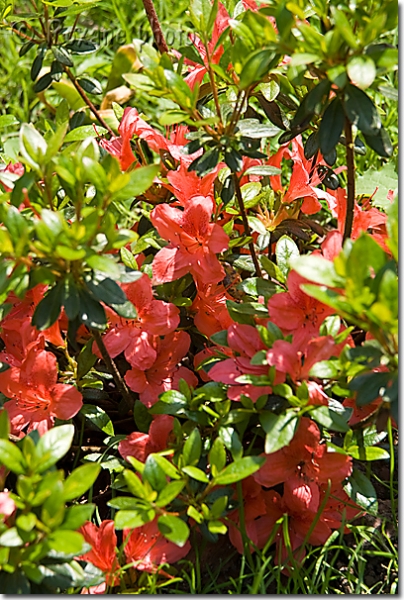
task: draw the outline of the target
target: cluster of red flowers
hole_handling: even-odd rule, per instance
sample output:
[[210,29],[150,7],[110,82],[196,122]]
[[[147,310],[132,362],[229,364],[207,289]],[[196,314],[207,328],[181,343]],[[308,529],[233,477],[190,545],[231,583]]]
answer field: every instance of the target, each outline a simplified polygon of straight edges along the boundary
[[[264,343],[256,326],[234,323],[226,307],[226,300],[233,298],[224,283],[226,273],[218,256],[229,248],[229,237],[224,228],[231,218],[225,207],[215,203],[213,185],[222,163],[209,174],[201,178],[188,169],[197,154],[189,156],[183,150],[188,129],[182,126],[175,128],[167,138],[147,124],[134,108],[126,108],[119,129],[119,138],[100,141],[103,148],[118,158],[122,170],[139,166],[131,148],[133,135],[144,140],[153,152],[167,151],[177,164],[156,182],[176,196],[172,204],[159,204],[151,212],[150,221],[166,244],[155,256],[152,263],[152,280],[145,272],[137,282],[122,285],[125,294],[137,309],[137,319],[122,319],[106,306],[109,327],[102,339],[111,358],[123,353],[130,367],[125,374],[126,383],[146,407],[154,405],[164,391],[178,388],[181,378],[194,388],[198,383],[197,375],[181,362],[188,353],[191,342],[190,334],[180,328],[179,310],[174,304],[155,299],[152,286],[174,281],[188,274],[192,275],[196,288],[196,295],[189,309],[195,328],[206,338],[227,329],[227,346],[216,346],[206,342],[206,349],[194,358],[195,371],[201,364],[200,377],[227,385],[228,399],[239,401],[244,395],[255,403],[261,396],[271,394],[273,386],[289,380],[298,386],[305,382],[309,391],[310,403],[327,405],[329,400],[320,380],[310,376],[310,370],[317,362],[339,356],[345,344],[353,344],[349,337],[339,346],[331,336],[320,335],[320,327],[333,310],[303,292],[301,287],[306,281],[293,270],[289,273],[284,292],[273,295],[267,303],[269,318],[258,323],[274,322],[287,339],[277,339],[269,349]],[[357,507],[350,505],[341,483],[352,472],[352,460],[344,454],[333,452],[321,441],[320,430],[312,420],[303,416],[289,445],[270,455],[257,473],[243,481],[245,527],[253,548],[265,545],[279,518],[287,514],[291,547],[300,560],[302,543],[323,544],[333,530],[358,513]],[[42,434],[53,426],[55,419],[68,420],[78,413],[82,405],[82,396],[66,374],[60,376],[53,348],[66,348],[67,321],[64,315],[49,329],[39,333],[31,323],[33,313],[45,290],[45,286],[37,285],[21,300],[12,294],[7,300],[14,306],[1,323],[1,336],[4,346],[0,358],[9,368],[0,372],[0,391],[9,399],[3,404],[10,417],[13,434],[21,436],[35,428]],[[272,229],[284,218],[294,218],[301,211],[308,215],[318,213],[324,201],[338,222],[338,229],[328,233],[322,245],[323,256],[330,260],[340,251],[346,210],[346,192],[342,189],[325,191],[318,187],[321,177],[304,156],[302,141],[298,136],[265,161],[245,158],[240,177],[251,164],[265,164],[279,167],[283,160],[292,160],[292,174],[286,190],[279,175],[269,177],[272,188],[280,197],[284,212],[256,216]],[[138,569],[153,572],[159,564],[173,562],[186,555],[190,547],[188,542],[181,548],[162,537],[155,520],[132,531],[123,531],[125,560]],[[89,522],[80,530],[93,549],[82,557],[107,573],[106,584],[112,586],[119,582],[120,572],[113,521],[106,520],[98,527]],[[132,456],[144,462],[149,454],[167,449],[174,417],[161,415],[154,417],[148,433],[134,432],[118,446],[123,459]],[[370,229],[375,240],[386,250],[385,215],[375,208],[355,204],[352,238]],[[239,513],[237,509],[228,515],[230,539],[239,552],[243,551]],[[220,3],[218,16],[209,46],[212,52],[230,17]],[[272,386],[259,386],[238,382],[242,375],[266,376],[271,367],[274,371]],[[191,88],[206,74],[206,66],[184,59],[190,71],[186,79]],[[283,531],[276,533],[277,555],[282,560],[286,555]],[[14,510],[9,499],[0,493],[0,512],[7,516]],[[209,370],[203,370],[203,358],[216,355],[225,357]],[[375,401],[359,414],[355,408],[351,423],[378,407]],[[251,360],[259,351],[267,357],[263,364],[252,364]],[[211,58],[218,63],[223,49],[219,44]],[[204,49],[195,37],[194,42],[205,61]],[[256,175],[243,177],[244,182],[260,180]],[[254,0],[244,0],[245,5],[255,11]],[[13,164],[8,172],[21,174]],[[100,356],[94,343],[93,353]],[[325,164],[320,154],[318,164]],[[352,399],[344,403],[352,407]]]

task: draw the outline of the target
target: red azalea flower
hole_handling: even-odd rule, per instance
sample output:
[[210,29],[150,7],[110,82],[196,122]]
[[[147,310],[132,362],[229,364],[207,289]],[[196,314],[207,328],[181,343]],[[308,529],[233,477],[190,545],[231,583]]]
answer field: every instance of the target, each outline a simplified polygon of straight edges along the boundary
[[191,547],[190,543],[188,540],[182,548],[166,539],[160,532],[158,528],[157,519],[154,520],[133,530],[124,529],[123,534],[125,547],[124,548],[125,555],[128,563],[133,563],[134,568],[152,573],[156,571],[158,566],[165,563],[172,564],[185,557]]
[[231,318],[226,305],[226,300],[233,299],[226,291],[222,284],[206,284],[198,287],[197,293],[189,312],[196,312],[194,319],[194,323],[200,332],[209,337],[218,332],[226,329],[235,322]]
[[52,426],[55,418],[67,420],[75,416],[82,406],[82,394],[72,385],[57,383],[58,373],[56,357],[52,353],[44,351],[44,341],[42,337],[28,347],[26,356],[19,366],[13,366],[0,374],[0,391],[11,399],[3,405],[9,415],[13,433],[18,434],[29,423],[29,430],[37,429],[42,435]]
[[210,222],[213,206],[211,198],[200,197],[191,198],[184,211],[179,210],[165,204],[158,205],[151,213],[151,220],[161,236],[171,243],[158,252],[153,261],[153,278],[155,283],[159,284],[175,280],[190,272],[201,284],[216,283],[222,280],[225,275],[224,271],[216,255],[228,249],[229,238],[220,226]]
[[140,432],[133,432],[125,439],[120,442],[117,449],[125,460],[128,456],[133,456],[142,462],[145,462],[149,454],[158,452],[166,449],[169,436],[173,428],[174,418],[168,415],[156,415],[150,425],[148,434]]
[[[256,401],[260,396],[270,394],[273,388],[267,386],[256,386],[249,384],[237,384],[237,378],[244,374],[255,375],[268,375],[268,367],[264,365],[251,365],[251,358],[259,351],[265,349],[265,347],[256,328],[250,325],[233,323],[228,329],[227,341],[234,357],[224,360],[214,365],[209,371],[209,377],[214,381],[220,382],[230,386],[227,393],[229,399],[235,400],[239,400],[242,394],[248,396],[252,401]],[[275,381],[276,384],[280,383],[285,380],[283,375]]]
[[286,335],[293,334],[294,344],[299,347],[304,348],[307,343],[314,337],[318,336],[320,326],[326,317],[334,314],[335,310],[329,307],[304,293],[301,289],[301,285],[310,282],[302,277],[296,272],[291,270],[287,278],[288,292],[283,292],[276,294],[269,299],[268,304],[268,309],[270,317],[273,321],[282,331]]
[[352,460],[349,456],[329,451],[325,444],[320,445],[320,432],[315,422],[308,418],[302,416],[294,436],[289,445],[269,455],[265,455],[267,459],[260,469],[253,476],[258,483],[266,487],[270,487],[289,480],[299,478],[304,484],[317,483],[327,483],[329,478],[334,483],[340,483],[352,473]]
[[289,375],[294,382],[301,381],[309,379],[309,373],[312,367],[318,362],[323,360],[327,360],[332,356],[338,356],[341,349],[335,344],[334,339],[330,336],[321,336],[310,340],[303,352],[295,342],[291,343],[285,340],[277,340],[273,343],[272,348],[267,351],[267,361],[270,366],[275,366],[277,372],[284,374],[284,376]]
[[[354,211],[354,216],[351,237],[354,240],[364,231],[368,232],[386,253],[390,254],[390,250],[386,244],[387,233],[386,228],[387,215],[369,204],[361,207],[355,200]],[[330,206],[333,216],[337,218],[338,222],[338,230],[342,235],[345,227],[347,200],[346,190],[343,188],[339,188],[333,193],[336,199],[336,203],[334,207]]]
[[106,574],[106,584],[110,586],[118,585],[120,579],[116,572],[119,568],[119,565],[116,552],[117,542],[117,538],[114,528],[114,521],[110,520],[104,520],[99,527],[90,522],[86,522],[78,531],[82,534],[86,542],[93,546],[90,551],[79,557],[82,560],[88,561],[98,568]]
[[142,403],[149,407],[156,403],[160,394],[171,389],[178,389],[180,379],[182,378],[190,385],[194,387],[197,385],[197,378],[188,368],[177,365],[188,351],[190,343],[190,337],[185,331],[180,331],[166,336],[162,339],[157,337],[154,338],[154,350],[156,354],[156,360],[146,369],[131,368],[125,375],[125,380],[130,389],[139,393],[139,397]]
[[[150,279],[145,273],[137,282],[121,285],[127,297],[136,307],[138,314],[138,319],[125,319],[117,317],[116,313],[108,311],[109,320],[111,327],[103,339],[105,345],[112,359],[123,351],[127,360],[134,368],[147,369],[153,364],[157,356],[154,346],[154,336],[163,335],[173,332],[179,324],[179,309],[173,304],[157,300],[153,297],[153,293]],[[99,349],[94,342],[93,351],[100,357]]]

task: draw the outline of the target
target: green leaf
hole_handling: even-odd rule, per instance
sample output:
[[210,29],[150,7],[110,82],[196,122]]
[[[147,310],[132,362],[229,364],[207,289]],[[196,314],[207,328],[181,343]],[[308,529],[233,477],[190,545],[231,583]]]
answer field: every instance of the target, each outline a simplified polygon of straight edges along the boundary
[[348,19],[344,12],[338,9],[334,6],[330,7],[335,21],[336,27],[341,36],[347,43],[352,49],[356,50],[358,46],[357,36],[354,33],[352,29]]
[[182,454],[184,465],[189,465],[193,466],[197,464],[199,460],[201,454],[202,446],[201,436],[199,432],[198,428],[195,427],[186,441],[183,450]]
[[364,137],[367,144],[380,156],[386,158],[390,158],[393,153],[393,146],[389,136],[387,132],[383,126],[373,135],[369,135],[364,133]]
[[165,473],[169,477],[172,479],[179,479],[180,475],[178,469],[169,461],[163,456],[155,453],[153,453],[153,457],[159,466]]
[[106,412],[98,406],[90,405],[85,405],[81,408],[80,413],[94,425],[102,431],[108,435],[114,436],[114,429],[113,424],[110,418]]
[[356,86],[349,84],[345,87],[344,107],[347,115],[352,124],[356,125],[358,129],[366,135],[375,136],[381,128],[381,122],[379,114],[374,104],[368,95]]
[[93,254],[87,258],[87,263],[92,269],[100,271],[106,274],[115,279],[119,279],[120,275],[120,270],[118,264],[111,258],[105,255]]
[[209,479],[205,472],[198,468],[194,466],[186,466],[182,468],[183,472],[192,478],[196,480],[204,483],[208,483]]
[[0,439],[0,464],[4,465],[8,469],[14,473],[18,475],[25,473],[26,468],[24,459],[21,450],[14,444],[6,439]]
[[145,464],[143,475],[143,479],[149,482],[153,489],[159,492],[167,485],[167,481],[165,472],[159,465],[155,459],[154,455],[150,454],[147,458]]
[[331,410],[328,406],[317,406],[313,408],[310,407],[310,416],[321,425],[327,429],[344,433],[348,431],[349,427],[344,417],[335,411]]
[[4,594],[17,595],[15,594],[25,595],[31,594],[31,589],[30,584],[26,576],[19,570],[15,570],[14,572],[10,573],[3,571],[0,572],[0,588]]
[[352,379],[348,386],[350,390],[357,392],[356,403],[359,406],[364,406],[370,403],[381,395],[384,389],[388,387],[388,385],[392,378],[392,373],[386,372],[377,373],[373,372],[362,374],[357,376]]
[[331,102],[326,109],[321,122],[318,134],[318,139],[320,148],[323,155],[328,155],[335,147],[338,143],[344,126],[345,118],[343,107],[339,99],[336,97]]
[[173,481],[167,484],[163,490],[162,489],[154,503],[157,507],[164,507],[168,504],[172,502],[181,492],[185,485],[185,481]]
[[5,128],[13,126],[19,125],[19,122],[14,115],[10,115],[6,114],[7,115],[1,115],[0,118],[0,128]]
[[265,443],[265,454],[270,454],[275,452],[288,445],[293,438],[298,425],[299,420],[295,412],[290,411],[283,414],[277,415],[269,411],[265,411],[260,416],[260,422],[266,434]]
[[59,530],[76,530],[83,525],[86,521],[90,521],[95,508],[95,504],[87,503],[85,504],[80,504],[74,505],[67,509],[65,513],[65,517],[63,523],[59,526]]
[[100,465],[96,463],[86,463],[76,468],[67,478],[64,483],[64,488],[63,493],[66,501],[70,501],[80,497],[93,485],[98,476],[101,469]]
[[32,324],[41,331],[47,329],[56,322],[59,317],[61,309],[64,290],[61,283],[59,283],[49,290],[44,297],[39,303],[35,309],[32,319]]
[[98,95],[103,93],[101,85],[99,81],[92,77],[81,77],[77,79],[77,83],[82,87],[85,92],[92,94]]
[[298,259],[300,255],[299,250],[295,242],[291,238],[284,234],[278,241],[275,249],[277,260],[277,265],[285,277],[291,268],[294,267],[296,259]]
[[125,469],[123,473],[125,481],[131,493],[135,496],[141,498],[146,498],[147,494],[144,486],[142,482],[138,476],[134,473],[128,469]]
[[398,190],[398,175],[395,169],[393,162],[388,162],[381,169],[377,171],[374,169],[367,169],[365,173],[357,177],[355,185],[356,194],[359,195],[372,196],[372,205],[385,210],[391,206],[391,202],[388,200],[387,196],[390,190],[392,190],[394,196],[397,196]]
[[303,277],[316,283],[331,287],[344,287],[344,279],[337,274],[335,270],[334,264],[330,261],[320,256],[314,255],[310,255],[308,256],[302,256],[295,260],[293,264],[293,269],[299,273]]
[[69,52],[64,48],[60,46],[52,46],[52,51],[56,60],[63,65],[67,66],[68,67],[73,67],[74,65],[69,55]]
[[214,480],[216,485],[228,485],[242,480],[259,470],[265,461],[265,458],[260,456],[247,456],[234,461],[234,462],[229,465],[216,476]]
[[153,520],[155,516],[155,511],[152,509],[142,509],[140,508],[136,510],[120,510],[116,515],[114,520],[116,529],[119,530],[126,528],[134,529],[135,528],[140,527]]
[[226,461],[226,453],[224,445],[220,438],[216,438],[209,452],[208,457],[213,476],[215,476],[225,467]]
[[74,430],[74,426],[69,424],[53,427],[40,438],[36,447],[36,452],[38,464],[36,470],[40,473],[45,471],[55,464],[67,453],[73,440]]
[[16,527],[11,527],[4,532],[0,536],[0,546],[11,547],[19,547],[24,545],[24,541],[20,536],[18,532]]
[[98,137],[107,133],[106,129],[102,127],[97,125],[97,130],[91,125],[87,125],[85,126],[77,127],[68,133],[65,138],[65,142],[70,142],[81,141],[86,139],[90,137],[94,138]]
[[349,478],[347,484],[343,487],[348,496],[359,506],[369,513],[376,516],[378,513],[378,504],[376,492],[372,484],[366,476],[360,471],[354,468],[353,472]]
[[244,173],[244,175],[256,175],[265,177],[278,175],[281,173],[281,169],[271,166],[267,165],[264,165],[260,166],[254,166],[247,169]]
[[327,360],[323,360],[325,361],[320,361],[315,364],[310,370],[309,374],[311,377],[325,379],[335,379],[338,375],[338,370],[336,366],[333,361]]
[[95,43],[84,39],[75,39],[70,41],[64,45],[64,48],[68,50],[73,54],[86,54],[91,53],[96,51],[98,47]]
[[86,343],[81,350],[77,360],[77,379],[78,381],[84,377],[90,370],[93,366],[97,360],[97,356],[92,351],[94,340],[92,336]]
[[346,451],[355,459],[363,461],[363,460],[370,461],[376,460],[389,459],[390,455],[388,451],[383,449],[379,447],[371,447],[373,446],[366,447],[355,445],[351,445]]
[[47,537],[47,541],[51,549],[57,552],[65,554],[78,554],[82,551],[84,540],[83,535],[79,533],[74,531],[64,530],[56,530]]
[[99,302],[95,301],[86,290],[79,290],[80,300],[79,317],[83,324],[87,326],[91,329],[104,330],[106,326],[107,322],[105,311]]
[[181,519],[175,516],[169,515],[163,515],[158,518],[158,526],[159,530],[165,538],[172,542],[178,546],[183,547],[189,538],[190,532],[188,525]]
[[8,440],[9,435],[10,431],[10,422],[8,414],[8,413],[4,408],[0,410],[0,439]]
[[261,50],[258,50],[249,55],[244,65],[240,74],[239,87],[240,89],[244,90],[256,83],[258,83],[268,72],[275,63],[278,57],[271,49],[265,49]]
[[353,56],[348,62],[347,67],[347,72],[349,77],[353,83],[363,90],[369,87],[373,82],[376,76],[376,67],[374,61],[367,55]]
[[[254,139],[261,139],[265,137],[273,137],[279,133],[280,129],[276,126],[263,124],[256,119],[244,119],[238,123],[238,130],[243,136]],[[269,167],[272,171],[275,167]],[[262,167],[258,168],[262,171]],[[263,169],[268,171],[268,166],[267,169]]]
[[139,168],[130,173],[128,183],[118,190],[113,192],[112,197],[115,202],[125,201],[129,198],[135,198],[145,193],[153,183],[154,179],[158,176],[160,169],[160,164],[154,164]]
[[47,150],[47,143],[40,133],[31,125],[23,124],[20,130],[20,151],[22,156],[25,160],[33,169],[38,170],[42,163]]

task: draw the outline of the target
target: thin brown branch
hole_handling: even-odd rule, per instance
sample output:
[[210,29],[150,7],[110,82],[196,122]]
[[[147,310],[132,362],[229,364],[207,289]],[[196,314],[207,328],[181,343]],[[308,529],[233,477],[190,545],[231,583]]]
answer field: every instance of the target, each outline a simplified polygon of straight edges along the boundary
[[[236,195],[242,219],[244,228],[245,235],[251,238],[251,234],[244,203],[240,187],[239,180],[236,173],[233,173],[234,182]],[[262,277],[262,273],[260,265],[255,249],[253,239],[249,243],[250,250],[252,259],[256,270],[256,274],[258,277]]]
[[109,133],[114,136],[115,135],[113,131],[100,114],[83,89],[78,82],[76,78],[67,66],[64,66],[64,70],[67,75],[79,94],[90,109],[101,125],[106,128]]
[[345,120],[346,156],[347,168],[347,199],[345,223],[343,238],[344,241],[351,237],[353,224],[354,214],[355,192],[355,173],[354,152],[354,148],[352,132],[352,125],[347,117]]
[[121,394],[125,406],[122,407],[128,411],[133,407],[134,401],[130,392],[114,361],[109,354],[99,331],[93,329],[92,332],[96,343],[106,366],[113,377],[118,390]]
[[151,27],[154,39],[156,43],[158,50],[162,53],[168,52],[168,47],[164,36],[161,27],[154,5],[152,0],[143,0],[143,4]]

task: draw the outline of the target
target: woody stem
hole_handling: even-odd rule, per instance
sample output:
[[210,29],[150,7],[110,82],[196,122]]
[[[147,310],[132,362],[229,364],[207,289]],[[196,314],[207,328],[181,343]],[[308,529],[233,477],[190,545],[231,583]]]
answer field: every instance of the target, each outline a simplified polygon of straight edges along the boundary
[[114,135],[114,133],[110,127],[105,121],[87,95],[83,89],[78,82],[76,78],[67,66],[64,66],[64,70],[70,80],[73,84],[79,94],[94,115],[102,126],[112,135]]
[[162,53],[168,52],[168,47],[162,31],[160,23],[152,0],[143,0],[143,4],[149,21],[158,50]]
[[[236,195],[242,219],[244,228],[245,235],[251,238],[251,234],[244,203],[242,196],[239,180],[236,173],[233,173],[234,182]],[[256,270],[256,274],[258,277],[262,277],[262,273],[260,265],[255,249],[254,244],[252,238],[249,243],[249,247],[251,254],[252,259]]]
[[347,169],[347,201],[345,223],[343,238],[344,241],[351,237],[354,215],[355,191],[355,173],[354,152],[352,130],[352,126],[347,117],[345,120],[346,155]]
[[122,409],[130,410],[133,406],[134,402],[130,392],[115,363],[109,354],[101,335],[97,330],[93,329],[92,332],[96,343],[106,366],[113,377],[118,390],[122,394],[123,404]]

